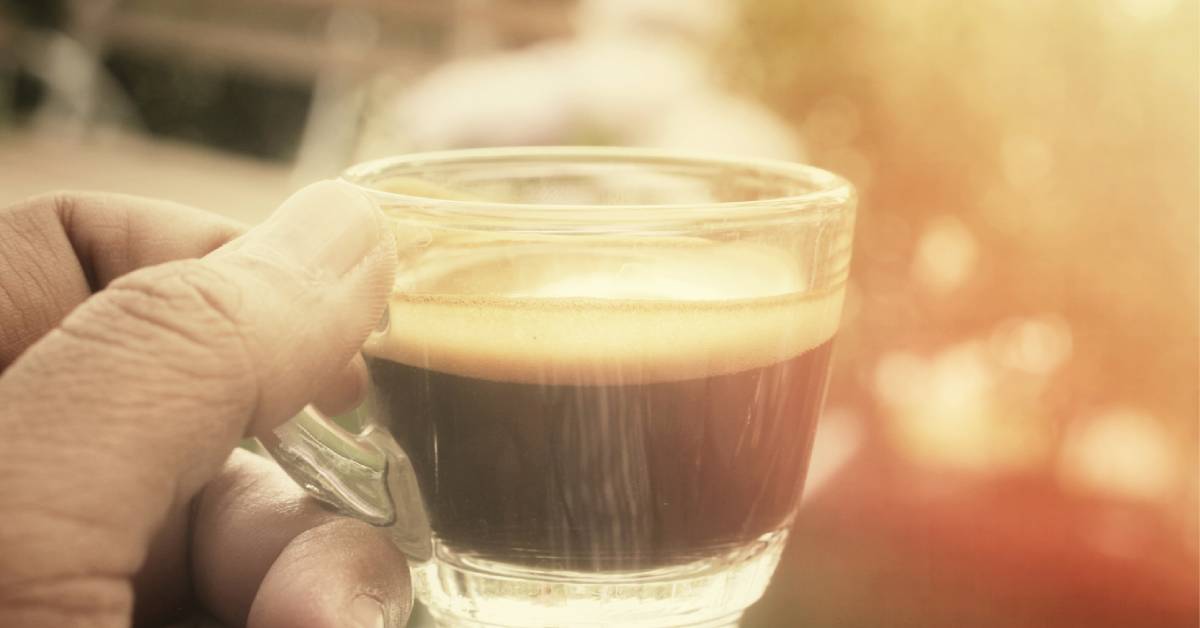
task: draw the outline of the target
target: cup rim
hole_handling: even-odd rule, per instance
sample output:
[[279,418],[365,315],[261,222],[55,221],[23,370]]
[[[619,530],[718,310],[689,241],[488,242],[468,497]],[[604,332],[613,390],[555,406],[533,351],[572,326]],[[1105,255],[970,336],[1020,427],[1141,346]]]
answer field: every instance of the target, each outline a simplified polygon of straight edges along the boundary
[[[832,207],[847,206],[852,210],[856,195],[853,185],[843,177],[815,166],[773,159],[693,151],[627,147],[592,146],[518,146],[512,147],[460,149],[404,154],[361,162],[344,170],[340,179],[358,188],[383,203],[474,215],[503,215],[512,218],[551,215],[559,219],[576,212],[585,213],[621,211],[631,215],[641,214],[649,219],[663,219],[678,211],[679,217],[705,210],[716,210],[728,217],[801,212],[811,209],[828,210]],[[561,161],[663,164],[675,164],[714,168],[734,168],[788,179],[812,186],[811,190],[753,200],[638,204],[575,203],[527,203],[433,197],[382,190],[371,186],[370,181],[380,175],[402,169],[418,170],[438,165],[518,161],[524,159],[552,159]]]

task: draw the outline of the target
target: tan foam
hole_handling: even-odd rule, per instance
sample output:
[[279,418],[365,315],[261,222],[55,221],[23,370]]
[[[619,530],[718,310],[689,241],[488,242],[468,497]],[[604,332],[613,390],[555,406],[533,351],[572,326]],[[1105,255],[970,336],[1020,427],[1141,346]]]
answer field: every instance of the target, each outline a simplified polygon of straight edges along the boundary
[[[800,296],[802,285],[790,259],[747,244],[682,250],[677,256],[655,251],[653,263],[612,263],[611,255],[633,255],[629,251],[573,258],[567,252],[553,256],[546,272],[513,273],[513,269],[539,268],[537,264],[480,264],[457,258],[451,263],[422,265],[419,273],[401,281],[389,306],[390,322],[387,331],[371,336],[365,348],[368,354],[410,365],[466,376],[509,382],[604,384],[673,381],[741,371],[791,358],[830,339],[837,329],[843,293],[841,288]],[[436,291],[453,285],[454,295]]]

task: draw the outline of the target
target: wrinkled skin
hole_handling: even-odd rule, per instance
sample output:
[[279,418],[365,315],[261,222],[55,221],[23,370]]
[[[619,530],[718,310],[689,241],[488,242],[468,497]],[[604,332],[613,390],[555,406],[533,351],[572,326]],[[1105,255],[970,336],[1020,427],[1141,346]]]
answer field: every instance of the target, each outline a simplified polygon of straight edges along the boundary
[[0,210],[0,626],[160,626],[200,615],[223,626],[281,627],[400,626],[410,610],[411,596],[405,560],[378,529],[330,513],[306,497],[273,463],[235,447],[242,437],[266,434],[311,401],[330,413],[353,406],[364,392],[366,374],[358,349],[384,307],[395,269],[394,244],[369,200],[344,184],[322,181],[295,194],[265,223],[250,230],[201,212],[161,201],[114,195],[49,194]]

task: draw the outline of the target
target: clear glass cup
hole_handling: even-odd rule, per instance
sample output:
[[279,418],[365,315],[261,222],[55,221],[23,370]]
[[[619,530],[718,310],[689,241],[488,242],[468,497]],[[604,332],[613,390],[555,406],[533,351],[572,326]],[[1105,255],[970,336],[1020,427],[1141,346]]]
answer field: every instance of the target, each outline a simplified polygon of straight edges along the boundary
[[410,558],[416,595],[445,626],[731,626],[762,593],[773,573],[798,504],[826,384],[850,257],[855,197],[848,182],[828,172],[796,164],[629,149],[583,148],[506,148],[419,154],[364,163],[343,175],[377,200],[396,236],[401,262],[387,314],[363,347],[371,377],[363,431],[350,435],[310,410],[279,430],[269,448],[289,473],[320,498],[343,511],[390,530]]

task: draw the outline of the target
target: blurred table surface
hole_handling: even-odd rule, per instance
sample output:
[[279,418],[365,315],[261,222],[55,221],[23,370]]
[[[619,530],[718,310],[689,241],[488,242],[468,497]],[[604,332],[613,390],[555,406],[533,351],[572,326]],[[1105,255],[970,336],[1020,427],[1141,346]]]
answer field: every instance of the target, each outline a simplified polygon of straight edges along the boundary
[[291,191],[303,183],[291,181],[289,165],[265,162],[187,144],[155,140],[127,134],[90,133],[83,137],[23,131],[0,133],[0,207],[33,195],[59,190],[97,190],[149,196],[166,199],[213,211],[238,220],[252,223],[261,220]]

